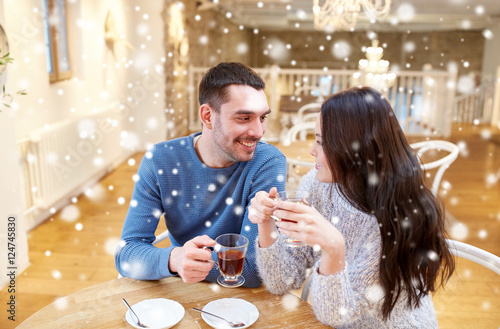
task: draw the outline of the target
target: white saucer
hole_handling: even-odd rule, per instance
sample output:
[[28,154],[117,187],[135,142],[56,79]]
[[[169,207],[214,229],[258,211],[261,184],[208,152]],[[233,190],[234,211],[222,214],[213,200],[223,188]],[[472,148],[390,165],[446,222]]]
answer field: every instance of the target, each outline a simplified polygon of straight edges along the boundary
[[[163,298],[158,298],[156,299],[150,299],[144,300],[131,306],[134,311],[140,319],[142,323],[153,329],[163,329],[170,328],[175,325],[184,317],[185,311],[184,307],[179,303],[175,301]],[[135,315],[134,316],[129,309],[126,313],[126,319],[129,324],[136,328],[142,329],[137,324]]]
[[[245,323],[245,326],[239,328],[246,328],[255,323],[259,316],[259,312],[255,305],[242,299],[234,298],[225,298],[209,302],[203,309],[203,310],[220,316],[232,322],[241,322]],[[224,328],[230,328],[227,322],[204,313],[201,313],[202,317],[205,322],[212,327],[217,329]]]

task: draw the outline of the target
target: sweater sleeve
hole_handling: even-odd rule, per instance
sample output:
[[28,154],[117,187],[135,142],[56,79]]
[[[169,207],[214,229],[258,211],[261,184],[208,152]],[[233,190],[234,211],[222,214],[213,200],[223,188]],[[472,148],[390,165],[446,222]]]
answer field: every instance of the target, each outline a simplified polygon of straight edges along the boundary
[[382,296],[381,287],[377,284],[380,256],[380,235],[375,220],[366,214],[356,211],[349,214],[347,218],[340,218],[356,224],[349,227],[353,230],[344,233],[349,251],[346,255],[346,264],[342,271],[333,275],[322,275],[318,273],[319,261],[313,270],[311,288],[311,304],[318,319],[325,324],[335,327],[340,327],[347,324],[358,322],[361,315],[370,313],[380,308],[378,304]]
[[159,189],[157,185],[156,171],[152,159],[144,157],[140,165],[138,172],[139,179],[135,184],[131,202],[128,211],[124,224],[120,243],[115,253],[115,264],[117,269],[121,275],[140,280],[155,280],[174,275],[169,270],[168,265],[170,254],[173,247],[162,248],[158,248],[152,245],[155,238],[155,233],[160,217],[163,212],[163,208]]
[[257,241],[254,242],[257,250],[257,263],[260,276],[268,291],[276,295],[281,295],[292,289],[299,289],[305,280],[306,276],[306,270],[314,264],[315,257],[317,257],[310,246],[306,246],[294,248],[287,247],[284,243],[283,235],[279,234],[277,239],[274,244],[266,248],[260,248]]
[[[302,285],[306,277],[306,270],[312,267],[319,256],[310,246],[305,246],[294,248],[286,247],[284,240],[283,235],[279,234],[275,243],[267,248],[260,248],[257,240],[254,245],[257,251],[257,262],[260,276],[269,291],[274,294],[279,295],[283,294],[292,289],[299,289]],[[304,190],[313,191],[313,186],[312,181],[315,177],[314,173],[308,173],[301,181],[299,188]]]

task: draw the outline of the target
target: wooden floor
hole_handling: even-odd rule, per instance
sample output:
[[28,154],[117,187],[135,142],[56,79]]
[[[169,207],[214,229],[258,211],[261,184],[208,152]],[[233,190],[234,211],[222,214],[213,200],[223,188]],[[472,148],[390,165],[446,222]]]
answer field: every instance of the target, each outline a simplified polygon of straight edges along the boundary
[[[88,193],[79,197],[70,207],[54,216],[30,232],[28,237],[31,266],[18,277],[17,310],[15,326],[8,320],[5,310],[0,317],[0,328],[13,328],[36,311],[61,297],[83,288],[116,278],[118,274],[115,269],[113,253],[120,236],[123,222],[133,189],[133,176],[137,170],[142,154],[137,154],[133,165],[125,163],[106,177]],[[449,225],[453,236],[500,256],[500,135],[497,131],[490,140],[484,138],[483,127],[457,127],[449,140],[461,145],[462,153],[444,175],[443,182],[447,183],[447,190],[441,190],[441,197],[448,211],[455,218]],[[469,261],[459,260],[457,272],[445,290],[440,290],[434,297],[440,328],[487,328],[498,329],[500,325],[500,276]],[[0,293],[0,300],[5,301],[8,296],[5,287]]]

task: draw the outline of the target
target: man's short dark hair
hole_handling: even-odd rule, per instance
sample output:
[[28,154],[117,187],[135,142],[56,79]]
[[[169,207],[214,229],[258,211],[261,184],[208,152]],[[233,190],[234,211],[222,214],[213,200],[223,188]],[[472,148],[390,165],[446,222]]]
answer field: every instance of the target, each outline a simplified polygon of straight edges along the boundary
[[221,105],[228,101],[228,87],[233,84],[238,85],[246,85],[252,87],[257,90],[265,89],[265,83],[259,75],[251,68],[241,63],[235,62],[223,62],[209,69],[202,79],[199,86],[199,99],[200,105],[205,104],[209,104],[217,113],[220,109]]

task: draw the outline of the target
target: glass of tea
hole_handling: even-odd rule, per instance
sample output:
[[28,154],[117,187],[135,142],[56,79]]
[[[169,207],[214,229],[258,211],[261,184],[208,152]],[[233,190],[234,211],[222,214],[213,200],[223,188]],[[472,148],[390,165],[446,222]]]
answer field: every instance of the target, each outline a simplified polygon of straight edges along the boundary
[[[310,205],[312,201],[312,193],[304,190],[285,190],[287,191],[278,192],[275,197],[277,201],[285,201],[290,202],[307,205]],[[284,237],[285,245],[289,247],[300,247],[306,245],[302,241],[285,236]],[[278,221],[288,221],[280,218],[272,214],[272,218]]]
[[246,255],[248,247],[249,241],[245,236],[238,234],[234,234],[230,233],[221,235],[216,238],[216,243],[214,247],[214,251],[217,252],[218,262],[218,266],[221,274],[216,281],[222,286],[227,287],[238,287],[244,284],[245,280],[241,274],[243,270]]

